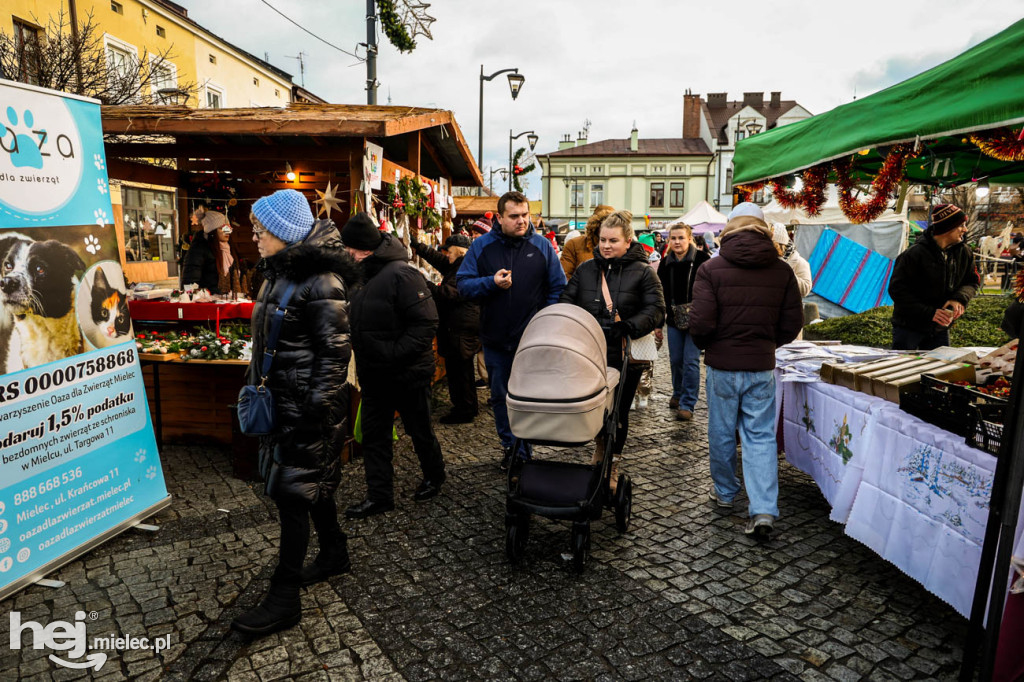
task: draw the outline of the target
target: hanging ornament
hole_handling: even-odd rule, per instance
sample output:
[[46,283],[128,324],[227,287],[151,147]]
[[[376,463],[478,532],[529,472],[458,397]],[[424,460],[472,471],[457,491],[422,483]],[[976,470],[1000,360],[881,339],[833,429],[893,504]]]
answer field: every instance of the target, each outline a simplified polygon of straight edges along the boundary
[[917,155],[909,145],[901,144],[893,147],[887,155],[885,161],[872,182],[870,188],[870,195],[867,201],[861,202],[853,197],[854,182],[850,176],[851,159],[838,159],[831,164],[836,174],[840,207],[844,214],[855,224],[869,223],[883,213],[888,206],[891,197],[904,177],[906,162]]
[[426,10],[430,7],[429,3],[414,2],[413,0],[398,0],[398,4],[404,6],[402,11],[401,22],[412,39],[415,40],[417,35],[422,35],[432,41],[432,36],[430,30],[430,26],[436,19],[426,14]]
[[340,205],[342,200],[335,195],[338,187],[333,187],[329,180],[325,191],[315,190],[319,197],[314,203],[318,205],[317,217],[323,215],[329,219],[332,210],[336,210],[341,213]]

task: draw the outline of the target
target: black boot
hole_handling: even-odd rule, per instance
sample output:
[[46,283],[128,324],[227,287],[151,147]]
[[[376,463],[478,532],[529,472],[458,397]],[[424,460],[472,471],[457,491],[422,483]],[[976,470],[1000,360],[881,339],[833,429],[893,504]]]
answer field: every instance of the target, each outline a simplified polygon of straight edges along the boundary
[[235,618],[231,624],[233,630],[249,635],[263,636],[292,627],[299,623],[301,616],[301,606],[299,594],[299,586],[295,584],[284,584],[272,581],[268,593],[259,605]]
[[332,576],[350,572],[351,564],[347,548],[347,536],[342,532],[340,540],[333,543],[327,547],[323,547],[311,565],[302,568],[299,577],[300,585],[306,587],[323,581]]

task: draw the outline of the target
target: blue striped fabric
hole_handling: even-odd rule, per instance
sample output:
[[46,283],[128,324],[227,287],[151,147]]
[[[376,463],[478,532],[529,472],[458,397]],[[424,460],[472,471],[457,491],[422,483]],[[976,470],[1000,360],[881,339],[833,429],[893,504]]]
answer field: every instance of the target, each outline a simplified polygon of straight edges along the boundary
[[887,291],[893,265],[893,261],[829,229],[825,229],[818,241],[809,260],[813,281],[812,292],[855,313],[881,306],[893,305]]

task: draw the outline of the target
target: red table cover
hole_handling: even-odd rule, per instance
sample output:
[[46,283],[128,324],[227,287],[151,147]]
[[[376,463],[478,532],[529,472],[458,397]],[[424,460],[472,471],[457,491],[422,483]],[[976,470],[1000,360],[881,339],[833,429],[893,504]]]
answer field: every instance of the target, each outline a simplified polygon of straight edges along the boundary
[[250,319],[255,302],[178,302],[129,300],[129,311],[133,320],[142,321],[216,321],[230,319]]

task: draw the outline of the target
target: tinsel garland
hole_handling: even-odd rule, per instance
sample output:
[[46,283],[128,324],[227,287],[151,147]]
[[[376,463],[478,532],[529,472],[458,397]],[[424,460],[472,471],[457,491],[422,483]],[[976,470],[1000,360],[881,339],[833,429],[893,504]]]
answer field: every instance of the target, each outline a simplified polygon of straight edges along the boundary
[[784,208],[789,209],[800,207],[810,216],[818,215],[826,198],[826,190],[830,166],[827,162],[805,170],[802,175],[803,188],[798,192],[794,192],[786,188],[777,180],[770,181],[774,198]]
[[384,32],[393,46],[401,52],[412,52],[416,47],[416,42],[408,33],[405,27],[400,20],[393,0],[376,0],[380,21]]
[[872,181],[868,200],[863,202],[857,200],[853,195],[855,184],[850,175],[851,159],[839,159],[833,162],[832,166],[836,174],[840,208],[853,224],[869,223],[885,211],[892,195],[903,178],[907,161],[917,155],[909,145],[895,145],[887,155],[885,161]]
[[970,135],[969,139],[974,144],[985,154],[1000,161],[1009,162],[1024,161],[1024,126],[1020,129],[1014,130],[1005,127],[994,131]]
[[519,166],[521,158],[525,152],[525,147],[519,149],[514,153],[512,172],[514,188],[519,192],[523,192],[523,188],[520,182],[520,176],[532,172],[536,166],[534,161],[525,167]]

